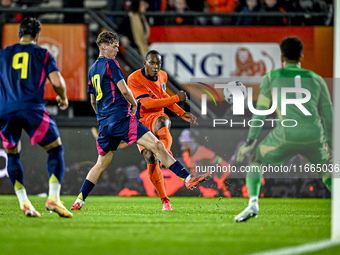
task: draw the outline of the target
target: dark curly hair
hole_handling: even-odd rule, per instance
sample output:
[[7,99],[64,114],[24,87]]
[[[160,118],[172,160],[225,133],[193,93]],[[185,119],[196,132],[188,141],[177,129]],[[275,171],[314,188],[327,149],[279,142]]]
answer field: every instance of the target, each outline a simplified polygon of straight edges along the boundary
[[297,37],[287,37],[281,41],[280,48],[283,56],[285,60],[289,60],[298,61],[302,55],[302,53],[304,46],[301,40]]
[[41,29],[41,23],[38,19],[30,17],[29,17],[24,19],[23,19],[19,27],[19,35],[20,39],[22,36],[28,35],[34,38],[40,33]]

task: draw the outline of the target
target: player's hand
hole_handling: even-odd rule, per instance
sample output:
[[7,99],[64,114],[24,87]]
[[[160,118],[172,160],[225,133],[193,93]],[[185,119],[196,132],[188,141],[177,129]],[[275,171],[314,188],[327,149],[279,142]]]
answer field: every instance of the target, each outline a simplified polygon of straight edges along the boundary
[[185,92],[181,90],[181,92],[180,90],[177,94],[179,98],[180,102],[183,102],[187,100],[187,97],[186,92]]
[[187,122],[190,122],[191,124],[198,125],[197,121],[196,123],[197,117],[188,112],[185,112],[182,116],[181,118]]
[[257,139],[253,140],[248,138],[246,142],[239,148],[236,159],[236,162],[241,162],[243,161],[245,156],[247,153],[252,151],[255,146]]
[[68,100],[67,98],[63,99],[58,95],[56,98],[57,104],[58,102],[58,107],[62,110],[66,110],[68,108],[69,104]]
[[135,115],[137,109],[137,105],[131,105],[131,114]]

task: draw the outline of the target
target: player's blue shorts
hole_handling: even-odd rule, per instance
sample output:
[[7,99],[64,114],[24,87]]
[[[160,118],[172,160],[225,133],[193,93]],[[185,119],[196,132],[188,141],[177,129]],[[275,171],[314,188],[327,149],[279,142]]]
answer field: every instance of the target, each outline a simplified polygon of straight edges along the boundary
[[29,109],[2,115],[0,117],[0,135],[2,142],[4,148],[9,149],[16,148],[21,137],[22,129],[24,129],[29,136],[32,145],[37,143],[42,146],[45,146],[55,141],[59,136],[58,128],[54,119],[50,116],[49,112],[45,109]]
[[137,120],[134,115],[132,115],[125,118],[118,122],[113,123],[102,127],[101,125],[99,128],[99,132],[97,140],[97,149],[99,155],[103,156],[110,151],[115,151],[122,140],[130,145],[134,143],[141,137],[146,133],[150,131],[150,130]]

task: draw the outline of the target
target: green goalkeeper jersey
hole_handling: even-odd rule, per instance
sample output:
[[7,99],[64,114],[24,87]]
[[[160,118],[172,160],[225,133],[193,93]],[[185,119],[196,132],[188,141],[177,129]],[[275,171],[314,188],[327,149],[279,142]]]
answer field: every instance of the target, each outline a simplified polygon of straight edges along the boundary
[[[269,72],[263,79],[260,88],[260,93],[257,102],[256,109],[261,110],[265,110],[271,108],[273,95],[273,88],[277,88],[276,126],[272,133],[279,139],[285,142],[301,143],[309,143],[319,141],[323,142],[326,141],[332,146],[332,104],[327,86],[322,77],[309,70],[303,69],[294,64],[290,64],[282,68]],[[281,88],[290,88],[288,87],[302,88],[306,89],[311,93],[311,97],[309,101],[302,104],[308,111],[312,115],[306,115],[294,104],[286,104],[286,115],[282,115],[281,102]],[[260,132],[262,127],[250,127],[248,137],[255,140]],[[303,93],[291,92],[286,94],[287,99],[305,98],[307,96]],[[264,121],[267,116],[253,114],[252,119],[259,119]],[[283,127],[282,120],[284,125],[293,127]]]

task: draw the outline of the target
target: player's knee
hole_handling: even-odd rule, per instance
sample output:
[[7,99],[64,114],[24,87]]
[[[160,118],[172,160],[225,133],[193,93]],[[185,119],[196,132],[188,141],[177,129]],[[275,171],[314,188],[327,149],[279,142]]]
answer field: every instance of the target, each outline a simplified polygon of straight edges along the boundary
[[155,148],[157,152],[161,152],[162,150],[166,150],[164,144],[158,140],[155,142]]
[[64,148],[62,144],[49,150],[47,152],[49,156],[49,158],[58,159],[58,160],[62,160],[64,155]]
[[149,164],[154,164],[156,163],[156,159],[155,156],[152,151],[145,149],[144,149],[142,153],[148,165]]
[[102,171],[103,171],[109,166],[110,162],[104,161],[99,161],[98,160],[97,165],[101,170]]
[[161,147],[160,143],[161,143],[158,139],[149,144],[148,148],[151,152],[152,150],[152,153],[157,153],[160,149],[160,145]]
[[11,154],[16,154],[20,153],[20,149],[18,145],[17,147],[11,149],[5,148],[5,150],[8,155]]
[[155,129],[157,133],[161,128],[165,127],[168,128],[170,127],[170,120],[167,118],[163,116],[162,116],[158,118],[156,122]]
[[112,152],[109,152],[106,156],[98,158],[96,165],[96,169],[99,169],[100,172],[102,172],[108,167],[111,162],[112,158]]
[[64,148],[62,144],[58,145],[46,152],[64,153],[62,152],[64,152]]
[[57,139],[49,144],[43,146],[44,149],[46,149],[44,150],[48,152],[54,149],[60,147],[58,146],[62,146],[61,140],[59,136]]
[[157,124],[164,127],[165,126],[167,126],[169,122],[169,119],[163,116],[159,117],[157,120]]

